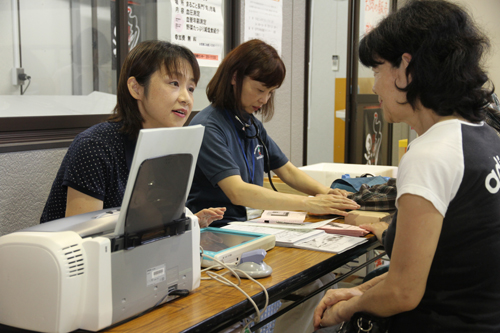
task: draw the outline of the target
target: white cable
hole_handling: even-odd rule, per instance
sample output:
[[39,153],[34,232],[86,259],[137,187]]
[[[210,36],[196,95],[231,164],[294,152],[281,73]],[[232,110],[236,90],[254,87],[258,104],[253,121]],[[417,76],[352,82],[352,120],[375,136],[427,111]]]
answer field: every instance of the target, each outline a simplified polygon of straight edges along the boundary
[[[240,332],[245,332],[249,325],[253,322],[257,324],[260,320],[261,313],[265,312],[269,301],[269,297],[266,288],[260,283],[254,279],[245,272],[241,270],[232,268],[228,265],[218,260],[203,253],[203,250],[200,245],[201,252],[201,256],[217,262],[220,265],[214,265],[204,269],[200,272],[205,272],[210,277],[202,277],[201,280],[208,280],[212,279],[217,281],[225,285],[233,287],[239,290],[251,303],[255,309],[256,313],[255,319],[248,321]],[[264,306],[261,312],[256,304],[252,298],[242,289],[238,286],[242,283],[240,277],[236,272],[244,274],[249,280],[254,282],[260,286],[264,292],[266,301]],[[239,283],[235,284],[223,276],[231,272],[237,279]],[[221,266],[228,270],[220,274],[216,273],[209,270],[216,268],[218,268]]]
[[25,95],[24,94],[30,85],[31,81],[31,77],[29,76],[27,76],[28,84],[24,89],[24,91],[22,85],[21,86],[21,95]]

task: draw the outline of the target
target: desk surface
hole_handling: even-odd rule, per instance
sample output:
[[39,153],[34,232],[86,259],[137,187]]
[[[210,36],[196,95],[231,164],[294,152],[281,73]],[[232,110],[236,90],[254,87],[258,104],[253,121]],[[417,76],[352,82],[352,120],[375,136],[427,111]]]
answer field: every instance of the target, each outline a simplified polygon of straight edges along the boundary
[[[214,332],[229,326],[254,313],[254,309],[250,302],[237,290],[213,280],[202,280],[200,287],[192,291],[190,295],[168,302],[149,312],[120,324],[100,331],[107,332],[161,333],[166,332]],[[376,237],[367,237],[369,241],[343,253],[336,255],[329,253],[292,248],[276,247],[269,251],[265,260],[273,269],[272,276],[257,280],[267,288],[269,296],[269,304],[279,300],[306,285],[379,246]],[[265,297],[260,287],[248,280],[242,279],[241,288],[250,295],[261,309],[264,305]],[[0,332],[28,332],[17,328],[0,325]],[[80,329],[74,332],[88,332]],[[230,280],[237,281],[232,276]]]
[[[200,287],[193,291],[189,296],[169,302],[150,312],[117,326],[101,331],[102,332],[140,332],[163,333],[168,326],[168,332],[210,332],[230,325],[254,312],[254,308],[246,298],[237,290],[212,280],[202,280]],[[265,260],[273,269],[272,276],[258,280],[268,289],[271,304],[296,290],[378,246],[375,237],[370,237],[369,241],[355,248],[338,255],[329,253],[290,248],[276,247],[268,252]],[[242,279],[242,289],[249,294],[260,307],[264,305],[265,298],[260,287],[248,280]],[[237,280],[232,276],[233,281]]]

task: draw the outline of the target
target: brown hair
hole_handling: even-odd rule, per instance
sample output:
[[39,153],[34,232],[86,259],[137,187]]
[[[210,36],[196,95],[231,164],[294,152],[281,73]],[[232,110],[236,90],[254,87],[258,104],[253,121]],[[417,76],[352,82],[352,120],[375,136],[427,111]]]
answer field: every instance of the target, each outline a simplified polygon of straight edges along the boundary
[[183,59],[187,61],[191,66],[196,84],[200,77],[200,71],[198,63],[195,57],[191,51],[183,46],[172,44],[170,42],[155,40],[151,40],[142,42],[132,49],[126,58],[121,69],[117,90],[117,103],[109,120],[113,122],[123,121],[123,125],[120,131],[128,135],[132,138],[136,138],[139,132],[142,128],[143,118],[139,110],[137,101],[130,93],[128,88],[127,81],[130,77],[134,77],[140,85],[144,87],[144,92],[147,97],[151,76],[164,65],[167,74],[177,73]]
[[[206,90],[209,101],[216,107],[232,110],[238,112],[243,110],[241,102],[242,84],[244,77],[247,76],[254,80],[261,82],[267,87],[281,86],[286,74],[285,65],[275,49],[261,40],[253,39],[238,46],[229,53],[223,60],[214,76],[209,83]],[[274,91],[266,104],[262,106],[261,111],[266,121],[272,118],[274,111]],[[235,74],[236,84],[233,90],[232,80]]]

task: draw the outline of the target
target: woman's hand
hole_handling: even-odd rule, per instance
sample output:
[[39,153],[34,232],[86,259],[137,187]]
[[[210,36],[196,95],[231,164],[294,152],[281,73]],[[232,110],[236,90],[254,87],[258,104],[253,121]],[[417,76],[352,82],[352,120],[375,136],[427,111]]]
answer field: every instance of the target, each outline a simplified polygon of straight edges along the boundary
[[375,235],[376,235],[377,239],[382,242],[382,235],[384,231],[388,228],[389,224],[385,222],[374,222],[374,223],[359,225],[359,227],[371,232]]
[[323,327],[335,325],[349,319],[350,317],[345,319],[342,311],[341,311],[345,301],[357,296],[361,296],[362,292],[357,288],[344,288],[340,289],[329,289],[316,308],[313,315],[313,322],[315,330]]
[[227,208],[223,207],[219,207],[217,208],[212,208],[204,209],[194,214],[198,217],[200,228],[204,228],[209,226],[213,221],[220,220],[222,219]]
[[329,188],[327,193],[325,194],[332,194],[341,196],[346,197],[350,194],[353,193],[348,191],[340,189],[335,189]]
[[326,309],[322,317],[318,327],[327,327],[341,324],[342,322],[349,321],[353,314],[347,308],[347,301],[340,301],[333,306]]
[[308,213],[314,214],[327,215],[332,214],[346,216],[347,214],[346,210],[355,210],[361,207],[353,200],[349,199],[342,195],[326,194],[319,194],[313,197],[309,197],[305,198]]

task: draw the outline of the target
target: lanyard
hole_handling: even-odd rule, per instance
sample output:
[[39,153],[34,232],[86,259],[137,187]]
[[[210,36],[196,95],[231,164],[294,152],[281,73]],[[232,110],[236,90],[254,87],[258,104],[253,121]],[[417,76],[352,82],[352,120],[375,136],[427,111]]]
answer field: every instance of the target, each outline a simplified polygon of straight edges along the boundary
[[[250,168],[250,165],[244,147],[243,143],[238,133],[238,131],[236,125],[234,121],[227,110],[225,110],[226,113],[232,124],[234,129],[235,129],[236,136],[241,150],[243,154],[246,165],[251,179],[251,183],[254,183],[255,165],[255,154],[252,153],[252,168]],[[251,151],[255,150],[254,149],[253,144],[254,146],[254,140],[251,140],[250,143]]]

